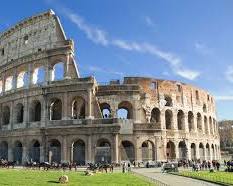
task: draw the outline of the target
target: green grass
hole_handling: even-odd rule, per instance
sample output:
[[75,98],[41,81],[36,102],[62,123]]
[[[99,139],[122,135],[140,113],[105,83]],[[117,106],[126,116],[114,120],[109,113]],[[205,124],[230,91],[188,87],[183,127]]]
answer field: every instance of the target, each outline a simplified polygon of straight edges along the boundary
[[137,186],[144,186],[155,185],[149,182],[148,182],[141,178],[129,173],[125,174],[121,173],[99,173],[92,176],[86,176],[81,172],[77,172],[71,171],[73,172],[66,171],[64,174],[63,171],[42,171],[32,170],[6,169],[0,169],[0,186],[5,186],[3,185],[12,186],[44,186],[51,185],[51,186],[55,185],[59,186],[58,179],[62,174],[68,175],[69,179],[69,184],[66,186],[93,186],[97,185],[106,186],[104,185],[111,186],[132,186],[130,185]]
[[233,185],[233,173],[218,171],[220,172],[215,172],[211,173],[208,171],[191,172],[189,171],[182,171],[178,173],[180,175],[189,177],[194,178],[200,179],[208,181],[211,181],[217,183],[228,185]]

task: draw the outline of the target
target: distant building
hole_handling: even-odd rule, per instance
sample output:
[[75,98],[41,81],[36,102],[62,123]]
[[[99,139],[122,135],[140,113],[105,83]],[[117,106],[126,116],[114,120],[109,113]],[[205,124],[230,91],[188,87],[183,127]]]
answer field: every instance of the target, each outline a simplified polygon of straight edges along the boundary
[[160,161],[188,159],[214,160],[220,158],[220,145],[216,115],[215,100],[209,93],[196,87],[179,82],[142,77],[125,77],[123,82],[116,80],[104,85],[98,84],[94,77],[81,77],[74,56],[74,44],[72,40],[68,40],[58,18],[52,10],[23,20],[8,30],[0,34],[0,131],[0,158],[16,161],[20,164],[26,161],[74,161],[81,165],[90,162],[109,162],[134,161],[138,162],[151,160]]

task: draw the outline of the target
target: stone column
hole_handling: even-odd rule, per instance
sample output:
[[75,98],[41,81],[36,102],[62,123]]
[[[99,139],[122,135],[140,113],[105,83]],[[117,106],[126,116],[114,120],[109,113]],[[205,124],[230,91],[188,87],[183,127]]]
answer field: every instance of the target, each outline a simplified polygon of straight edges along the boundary
[[67,120],[68,118],[68,103],[69,105],[68,100],[68,94],[69,93],[65,92],[63,98],[63,108],[62,113],[63,117],[62,118],[63,120]]
[[41,145],[40,148],[40,162],[44,162],[45,160],[45,150],[43,145]]
[[118,140],[119,142],[118,138],[118,134],[113,134],[113,160],[112,161],[116,163],[120,162],[119,161],[119,156],[118,158],[119,154],[119,144]]
[[5,91],[5,85],[6,81],[5,83],[6,78],[5,73],[4,71],[2,74],[2,92],[4,95]]
[[71,65],[70,62],[71,64],[70,59],[70,53],[69,53],[67,54],[66,55],[66,62],[64,62],[64,79],[71,79],[71,75],[70,68],[71,68],[70,65]]
[[10,104],[10,120],[11,130],[12,130],[14,126],[13,127],[14,123],[14,114],[15,116],[14,109],[14,104],[12,101]]
[[88,109],[87,107],[87,113],[86,118],[89,119],[93,119],[94,117],[92,111],[92,89],[91,88],[87,90],[89,91],[87,92],[88,94],[88,101],[87,105]]
[[160,118],[161,122],[161,129],[164,130],[166,129],[165,116],[165,110],[161,110]]
[[178,159],[180,159],[179,148],[179,142],[175,142],[174,145],[175,143],[175,149],[176,159],[180,160]]
[[13,79],[12,88],[14,91],[17,87],[17,71],[18,70],[14,69],[13,74]]
[[188,160],[191,160],[191,145],[187,140],[186,142],[187,152],[187,156]]
[[68,148],[67,147],[67,141],[66,136],[62,136],[62,140],[63,138],[62,143],[61,149],[62,149],[61,161],[68,161],[67,152]]
[[29,127],[27,126],[29,123],[29,107],[28,98],[25,98],[24,101],[24,108],[23,119],[23,123],[26,124],[26,127]]
[[135,123],[140,123],[141,121],[140,115],[140,111],[139,100],[137,100],[135,101],[134,102],[133,116],[132,120],[133,119]]
[[136,140],[136,146],[134,146],[135,150],[135,158],[136,162],[141,162],[142,160],[142,151],[140,141],[140,137],[138,136]]
[[30,62],[28,65],[28,88],[29,86],[30,88],[33,83],[33,72],[32,65]]
[[94,155],[95,149],[93,149],[92,144],[92,135],[88,135],[88,140],[87,144],[88,142],[87,147],[87,156],[86,163],[93,163],[94,161]]
[[185,124],[184,122],[185,126],[185,132],[188,133],[189,133],[189,128],[188,117],[188,113],[185,112],[184,114],[184,118]]
[[[8,161],[13,161],[13,149],[11,145],[9,146],[8,147]],[[9,144],[8,143],[8,145],[9,145]]]
[[22,156],[22,163],[23,165],[25,161],[26,162],[28,159],[28,148],[26,146],[26,145],[21,148],[23,148],[22,151],[23,149]]
[[[173,119],[172,119],[172,129],[177,131],[178,130],[178,122],[177,122],[177,112],[174,111],[173,109],[172,112],[173,113]],[[166,125],[166,124],[165,124]],[[166,127],[166,126],[165,127]]]
[[198,132],[197,125],[197,115],[193,115],[193,120],[194,128],[194,132],[197,133]]
[[199,159],[200,159],[199,145],[198,143],[195,144],[196,150],[196,158]]

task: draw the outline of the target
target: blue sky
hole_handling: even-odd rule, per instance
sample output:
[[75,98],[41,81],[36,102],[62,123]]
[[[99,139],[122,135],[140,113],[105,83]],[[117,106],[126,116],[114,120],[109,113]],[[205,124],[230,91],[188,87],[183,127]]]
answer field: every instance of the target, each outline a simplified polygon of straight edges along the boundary
[[94,75],[99,82],[106,82],[112,79],[118,79],[124,76],[149,76],[157,78],[171,79],[193,84],[207,90],[216,97],[217,102],[218,116],[219,119],[233,119],[233,26],[232,22],[233,14],[233,0],[198,0],[194,1],[188,0],[119,0],[115,1],[111,0],[69,0],[65,1],[59,0],[42,0],[38,1],[26,0],[17,1],[13,0],[9,0],[1,2],[0,11],[0,31],[3,31],[20,20],[24,18],[49,9],[53,9],[60,18],[68,38],[74,39],[76,50],[76,57],[79,67],[82,76]]

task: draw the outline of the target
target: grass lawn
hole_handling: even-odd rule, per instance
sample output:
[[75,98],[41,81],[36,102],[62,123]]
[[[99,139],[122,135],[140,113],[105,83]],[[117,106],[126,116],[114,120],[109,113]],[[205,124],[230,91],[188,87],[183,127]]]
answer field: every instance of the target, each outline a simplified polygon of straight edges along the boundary
[[[63,174],[63,171],[42,171],[32,170],[6,169],[0,169],[0,186],[8,185],[9,186],[32,186],[61,185],[58,182],[59,177]],[[90,186],[99,185],[103,186],[106,185],[115,186],[119,185],[124,186],[131,186],[129,185],[138,186],[148,186],[153,184],[142,179],[129,173],[128,174],[116,173],[99,173],[92,176],[86,176],[81,172],[73,172],[66,171],[64,174],[69,176],[69,182],[68,186]]]
[[180,175],[195,178],[201,179],[209,181],[212,181],[216,183],[219,183],[227,185],[233,185],[233,173],[224,172],[222,171],[210,173],[209,171],[189,172],[191,171],[182,171],[178,173]]

